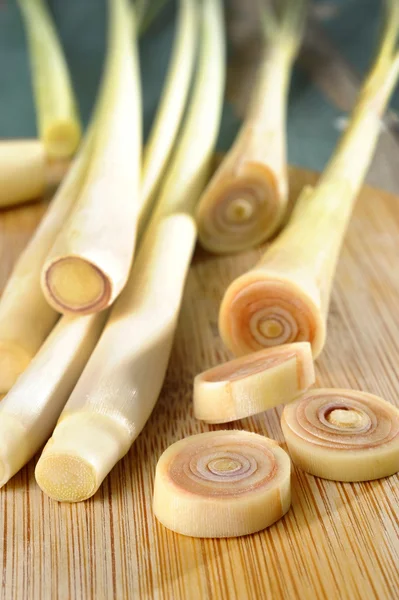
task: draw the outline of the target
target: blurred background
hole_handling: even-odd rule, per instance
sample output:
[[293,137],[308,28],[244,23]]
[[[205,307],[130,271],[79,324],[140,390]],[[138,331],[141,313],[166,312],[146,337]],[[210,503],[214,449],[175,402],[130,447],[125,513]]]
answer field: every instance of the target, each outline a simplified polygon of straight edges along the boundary
[[[377,39],[381,16],[382,0],[313,0],[305,42],[295,70],[291,86],[288,114],[288,146],[289,160],[292,164],[319,171],[324,167],[345,124],[361,80],[366,70]],[[106,0],[47,0],[62,40],[76,92],[83,121],[87,123],[93,106],[102,70],[106,38]],[[33,137],[36,133],[33,98],[25,36],[16,0],[0,0],[0,138]],[[218,146],[219,151],[226,150],[234,138],[245,111],[246,100],[250,91],[260,48],[260,35],[255,9],[255,0],[225,0],[226,21],[229,43],[229,68],[224,111]],[[148,133],[157,104],[167,66],[174,33],[175,17],[175,0],[167,0],[164,7],[140,41],[140,48],[144,104],[144,133]],[[399,93],[396,92],[384,122],[377,153],[367,178],[368,182],[399,194],[399,123],[394,110],[399,111]]]

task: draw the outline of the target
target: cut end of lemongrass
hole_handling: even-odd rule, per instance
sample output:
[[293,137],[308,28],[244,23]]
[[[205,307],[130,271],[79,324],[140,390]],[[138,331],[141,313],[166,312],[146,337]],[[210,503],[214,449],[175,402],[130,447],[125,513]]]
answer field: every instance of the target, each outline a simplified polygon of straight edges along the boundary
[[78,502],[90,498],[97,490],[106,476],[117,462],[124,456],[130,446],[130,440],[123,426],[110,417],[87,410],[71,414],[64,415],[58,423],[37,464],[35,473],[36,481],[43,492],[56,501],[65,502]]
[[0,415],[0,487],[6,484],[9,480],[26,462],[26,458],[29,454],[29,446],[25,429],[18,419],[14,415],[1,412]]
[[275,441],[254,433],[233,430],[204,433],[186,438],[170,446],[161,456],[156,467],[153,506],[155,516],[166,527],[180,534],[196,537],[234,537],[257,532],[273,524],[287,512],[291,503],[290,484],[290,459]]
[[241,173],[239,177],[220,177],[217,172],[215,182],[211,183],[201,200],[197,212],[197,218],[199,233],[199,239],[203,247],[210,251],[221,254],[226,253],[238,252],[252,247],[270,237],[276,230],[281,222],[282,215],[285,209],[286,202],[282,202],[276,179],[272,171],[263,165],[254,165],[250,164],[245,166],[245,172]]
[[51,125],[47,127],[43,133],[43,142],[50,158],[57,158],[61,159],[71,157],[76,151],[79,145],[81,138],[81,128],[78,121],[66,120],[60,120],[51,123]]
[[236,355],[240,356],[263,349],[281,345],[307,341],[311,344],[314,358],[318,355],[323,348],[325,337],[325,323],[319,307],[315,304],[310,296],[306,295],[302,289],[293,282],[276,276],[268,275],[261,270],[253,270],[233,281],[225,293],[221,306],[219,316],[219,327],[222,338],[227,347]]
[[97,488],[96,483],[96,474],[92,465],[79,457],[73,455],[64,453],[59,455],[53,454],[43,457],[40,461],[40,465],[35,469],[36,480],[40,488],[51,498],[57,501],[64,502],[79,502],[88,498],[94,494]]
[[43,287],[46,297],[53,308],[65,314],[89,314],[101,311],[109,305],[111,297],[111,288],[110,283],[101,270],[88,261],[79,257],[68,257],[54,261],[45,272],[45,283]]
[[345,482],[368,481],[392,475],[399,471],[399,410],[391,404],[376,396],[359,391],[342,389],[318,389],[309,391],[291,405],[286,406],[283,412],[281,423],[290,454],[295,464],[308,473],[326,479]]
[[23,371],[27,368],[33,357],[30,353],[25,350],[18,345],[14,343],[6,341],[2,341],[0,344],[0,394],[5,394],[11,389]]
[[276,406],[293,401],[297,396],[311,386],[315,380],[314,366],[310,343],[302,342],[264,350],[228,362],[208,370],[196,376],[194,382],[194,413],[196,418],[211,423],[223,423],[247,417],[259,413]]

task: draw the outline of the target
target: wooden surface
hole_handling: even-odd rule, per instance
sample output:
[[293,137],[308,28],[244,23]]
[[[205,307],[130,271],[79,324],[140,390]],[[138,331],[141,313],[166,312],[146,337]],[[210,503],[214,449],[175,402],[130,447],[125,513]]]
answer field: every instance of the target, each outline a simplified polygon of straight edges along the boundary
[[[2,579],[0,597],[5,600],[146,599],[272,599],[385,600],[397,598],[399,587],[399,485],[398,476],[370,483],[342,484],[320,480],[294,469],[292,481],[292,508],[281,521],[259,534],[232,540],[197,540],[173,534],[155,521],[151,509],[153,474],[158,457],[167,446],[184,436],[218,427],[206,427],[194,420],[191,406],[192,380],[195,373],[228,358],[217,332],[218,304],[229,281],[256,262],[259,249],[237,257],[217,259],[198,249],[189,276],[172,357],[163,392],[149,423],[125,459],[121,461],[92,500],[76,505],[61,505],[50,500],[40,492],[34,481],[35,459],[0,491],[0,522]],[[359,388],[380,395],[399,405],[398,361],[399,357],[399,278],[397,269],[399,254],[399,198],[367,188],[356,209],[339,265],[330,314],[327,347],[317,363],[318,385]],[[37,205],[0,214],[1,284],[43,210]],[[230,425],[226,428],[241,428],[274,437],[285,446],[279,423],[280,410],[275,410]],[[314,180],[314,175],[294,170],[292,180],[294,196],[303,183]]]

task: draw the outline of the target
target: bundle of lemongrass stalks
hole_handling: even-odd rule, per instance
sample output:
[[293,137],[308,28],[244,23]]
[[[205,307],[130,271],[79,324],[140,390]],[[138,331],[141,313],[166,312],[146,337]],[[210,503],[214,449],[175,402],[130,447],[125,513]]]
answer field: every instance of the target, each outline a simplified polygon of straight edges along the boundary
[[[0,339],[1,387],[6,396],[0,406],[0,428],[5,434],[0,446],[1,484],[5,483],[31,457],[48,438],[74,386],[84,371],[38,466],[38,481],[45,490],[63,500],[78,500],[91,496],[114,464],[125,453],[145,423],[157,399],[167,365],[185,279],[195,240],[194,203],[206,183],[219,127],[224,85],[224,41],[222,3],[218,0],[179,0],[176,33],[164,89],[143,159],[141,155],[141,95],[137,53],[138,18],[127,0],[108,0],[108,48],[104,75],[91,124],[79,153],[39,227],[18,262],[0,302]],[[57,482],[69,469],[72,464],[72,483],[59,488]],[[82,447],[78,447],[70,435],[82,428]],[[105,311],[125,287],[110,313]],[[59,311],[65,314],[53,330]],[[137,236],[140,240],[136,258],[134,254]],[[158,189],[162,175],[164,179],[161,194]],[[102,460],[97,459],[100,443]],[[95,346],[105,322],[104,332]],[[156,300],[163,296],[162,307]]]
[[381,127],[381,119],[397,82],[399,71],[399,3],[395,0],[385,0],[385,21],[374,62],[362,86],[348,126],[326,168],[315,187],[307,187],[301,193],[287,227],[268,248],[256,266],[233,282],[226,291],[220,308],[219,327],[224,342],[237,356],[264,348],[300,341],[310,341],[315,358],[322,352],[326,337],[326,322],[333,279],[340,250],[354,204],[372,158]]
[[[0,404],[0,486],[4,484],[47,442],[36,468],[36,480],[43,491],[56,500],[74,502],[90,498],[141,432],[157,400],[166,371],[187,274],[197,234],[206,247],[220,252],[237,251],[271,236],[282,225],[287,203],[285,132],[287,90],[292,66],[300,44],[306,15],[305,0],[285,0],[274,9],[259,3],[266,45],[247,120],[224,163],[207,186],[220,121],[225,75],[223,0],[179,0],[175,38],[163,92],[146,147],[142,152],[141,115],[141,88],[137,42],[139,33],[161,2],[108,0],[108,42],[104,71],[91,123],[78,153],[35,234],[18,261],[0,301],[0,393],[8,394]],[[209,423],[227,422],[293,400],[314,382],[313,359],[323,348],[330,290],[339,251],[356,195],[362,183],[376,143],[382,115],[399,74],[399,8],[396,0],[386,0],[387,17],[374,64],[361,91],[350,124],[317,187],[302,192],[289,224],[270,247],[259,265],[229,286],[220,309],[220,329],[227,346],[239,355],[262,351],[195,379],[195,416]],[[19,0],[28,29],[42,141],[49,154],[70,155],[75,149],[78,130],[72,92],[63,88],[67,72],[64,63],[54,90],[64,101],[42,91],[47,67],[37,35],[60,47],[43,0]],[[278,491],[281,505],[265,517],[257,502],[256,519],[249,519],[251,532],[277,519],[289,508],[289,464],[274,442],[256,441],[260,452],[282,467],[272,486],[260,489],[263,500]],[[162,497],[174,486],[164,480],[158,488],[157,509],[162,511]],[[213,465],[219,478],[235,462]],[[252,440],[233,434],[232,445]],[[172,452],[159,470],[162,478]],[[243,451],[244,460],[251,462],[251,450]],[[341,413],[333,416],[344,427]]]

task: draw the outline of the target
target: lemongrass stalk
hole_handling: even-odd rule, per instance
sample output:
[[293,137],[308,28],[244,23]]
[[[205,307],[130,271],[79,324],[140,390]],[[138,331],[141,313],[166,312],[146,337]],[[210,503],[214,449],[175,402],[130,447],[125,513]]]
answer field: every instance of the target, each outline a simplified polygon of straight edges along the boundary
[[76,150],[80,141],[81,131],[72,84],[63,52],[54,24],[45,0],[18,0],[27,34],[29,45],[33,85],[35,94],[37,119],[39,135],[43,142],[49,156],[53,157],[62,158],[71,156]]
[[196,537],[234,537],[254,533],[272,525],[288,511],[291,503],[290,460],[286,452],[280,448],[277,442],[255,433],[235,430],[208,432],[188,437],[173,444],[161,455],[156,468],[153,505],[155,516],[166,527],[180,534]]
[[286,152],[286,115],[288,88],[293,64],[302,36],[307,0],[284,0],[278,18],[271,11],[267,12],[264,1],[259,3],[264,14],[265,32],[264,48],[255,86],[251,96],[248,113],[235,142],[212,178],[200,200],[197,212],[197,218],[200,242],[206,249],[218,253],[236,252],[253,246],[271,237],[281,224],[286,211],[288,196]]
[[399,410],[393,405],[374,395],[354,390],[336,389],[315,389],[308,392],[292,404],[285,407],[282,417],[281,424],[291,456],[295,464],[307,472],[320,477],[333,480],[350,482],[371,480],[392,475],[399,471]]
[[45,258],[66,218],[71,210],[83,183],[91,151],[92,133],[89,133],[80,150],[32,238],[20,256],[11,274],[0,300],[0,393],[7,393],[14,384],[20,374],[25,370],[58,319],[59,315],[45,300],[40,285],[40,273]]
[[193,400],[195,417],[208,423],[224,423],[248,417],[279,405],[291,402],[313,384],[315,380],[314,367],[310,343],[302,342],[264,350],[220,364],[197,375],[194,380]]
[[115,305],[101,338],[64,410],[49,442],[45,448],[36,468],[36,480],[45,493],[60,501],[81,501],[93,495],[111,469],[126,453],[143,428],[153,409],[163,382],[171,348],[186,277],[196,237],[196,226],[192,215],[196,201],[207,179],[220,121],[224,81],[224,40],[222,6],[220,1],[204,0],[202,11],[200,54],[193,94],[178,146],[172,158],[167,177],[158,201],[158,207],[152,218],[136,259],[127,286]]
[[42,272],[42,287],[45,297],[54,309],[65,314],[88,314],[102,310],[112,303],[126,284],[133,257],[139,209],[139,179],[141,144],[141,100],[136,43],[132,43],[130,14],[127,0],[108,0],[109,14],[109,28],[108,55],[103,84],[104,94],[98,111],[102,126],[97,129],[92,156],[85,184],[72,213],[62,229],[45,261]]
[[149,137],[145,147],[143,158],[143,168],[141,188],[141,209],[140,220],[145,221],[154,199],[162,175],[174,144],[182,118],[183,113],[186,103],[195,60],[195,55],[199,17],[198,4],[190,0],[180,0],[176,33],[167,75],[160,102]]
[[226,291],[220,308],[219,325],[223,341],[237,356],[266,347],[300,341],[310,341],[315,358],[319,355],[325,343],[327,317],[332,283],[342,243],[355,201],[369,166],[380,130],[381,119],[399,74],[399,54],[396,48],[399,31],[399,5],[392,0],[387,1],[388,18],[377,58],[361,90],[348,127],[317,185],[303,190],[288,226],[267,251],[255,267],[235,280]]
[[65,174],[67,167],[67,162],[53,161],[48,161],[45,148],[41,140],[31,139],[0,141],[0,207],[6,207],[15,205],[42,197],[48,187],[58,183]]
[[58,418],[100,335],[106,316],[105,312],[81,318],[64,317],[60,320],[26,370],[12,389],[0,403],[0,487],[7,483],[11,477],[27,463],[47,440]]

